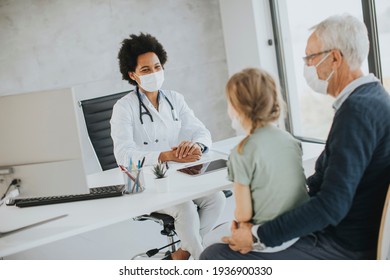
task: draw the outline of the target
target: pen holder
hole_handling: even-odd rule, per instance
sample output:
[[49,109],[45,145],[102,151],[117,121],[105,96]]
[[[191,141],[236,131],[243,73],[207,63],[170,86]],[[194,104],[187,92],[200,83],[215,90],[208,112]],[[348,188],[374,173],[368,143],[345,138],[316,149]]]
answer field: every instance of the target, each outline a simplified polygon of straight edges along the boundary
[[138,169],[134,170],[131,170],[125,173],[123,173],[125,186],[126,188],[126,193],[128,194],[139,193],[144,191],[145,189],[145,184],[144,177],[142,169]]

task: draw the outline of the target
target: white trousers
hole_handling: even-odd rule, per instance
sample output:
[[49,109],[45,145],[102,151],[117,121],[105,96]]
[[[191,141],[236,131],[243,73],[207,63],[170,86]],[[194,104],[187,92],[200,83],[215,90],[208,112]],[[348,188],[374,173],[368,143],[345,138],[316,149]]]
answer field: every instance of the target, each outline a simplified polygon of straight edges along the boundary
[[175,220],[175,230],[181,242],[181,248],[189,252],[194,259],[199,259],[199,257],[204,248],[203,245],[203,238],[206,233],[210,232],[215,225],[223,210],[224,210],[226,197],[222,191],[190,201],[171,207],[156,212],[171,215]]

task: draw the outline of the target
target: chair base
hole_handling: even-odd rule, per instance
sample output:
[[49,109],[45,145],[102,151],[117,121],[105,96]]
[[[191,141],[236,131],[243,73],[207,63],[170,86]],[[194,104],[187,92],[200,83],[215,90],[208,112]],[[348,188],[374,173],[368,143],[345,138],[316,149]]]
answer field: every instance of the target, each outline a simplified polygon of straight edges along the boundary
[[[160,233],[166,236],[168,244],[160,248],[151,249],[144,253],[140,253],[132,257],[131,260],[142,259],[163,259],[170,255],[171,253],[176,251],[176,243],[180,242],[179,240],[175,241],[174,237],[176,234],[174,230],[174,218],[166,214],[156,213],[154,212],[149,215],[144,215],[132,218],[137,221],[141,221],[150,220],[159,223],[163,228]],[[169,250],[165,252],[159,250],[165,249],[169,247]]]
[[156,254],[150,257],[145,253],[141,253],[136,255],[131,258],[131,260],[162,260],[168,257],[172,253],[169,251],[165,251],[167,252],[159,252]]
[[[164,259],[172,253],[176,251],[177,249],[176,244],[181,241],[179,240],[175,241],[173,237],[174,236],[168,236],[168,245],[162,247],[158,249],[157,248],[153,249],[150,250],[144,253],[141,253],[137,254],[131,258],[131,260],[142,259],[150,259],[148,260],[157,259]],[[168,248],[169,246],[170,250],[166,251],[159,251],[162,249]]]

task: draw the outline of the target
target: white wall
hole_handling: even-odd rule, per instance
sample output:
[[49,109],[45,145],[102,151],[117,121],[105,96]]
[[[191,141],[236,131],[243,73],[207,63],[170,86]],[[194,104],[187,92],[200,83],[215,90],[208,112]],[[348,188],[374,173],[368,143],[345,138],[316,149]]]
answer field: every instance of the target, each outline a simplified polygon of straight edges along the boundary
[[274,41],[271,18],[268,0],[244,0],[240,1],[232,0],[220,0],[220,6],[226,53],[229,76],[247,67],[259,67],[265,69],[278,79],[278,75],[275,50],[273,43],[270,45],[268,40]]
[[[127,82],[122,81],[117,62],[117,54],[122,40],[132,33],[146,32],[155,36],[164,46],[168,54],[168,61],[166,65],[166,81],[162,88],[173,89],[182,93],[196,114],[210,130],[215,141],[234,135],[226,113],[226,103],[224,93],[224,86],[228,78],[224,41],[218,0],[150,0],[146,1],[134,0],[72,0],[66,1],[16,0],[12,1],[0,0],[0,95],[56,88],[72,87],[78,98],[83,99],[109,94],[129,89]],[[83,141],[87,173],[98,171],[98,166],[88,143],[84,137]]]
[[[268,0],[244,0],[240,1],[232,0],[220,0],[221,15],[229,76],[247,67],[255,67],[264,69],[274,77],[279,82],[278,69],[276,61],[276,56],[270,9]],[[281,116],[278,123],[279,127],[285,128],[285,121],[284,117],[288,112],[284,112]]]

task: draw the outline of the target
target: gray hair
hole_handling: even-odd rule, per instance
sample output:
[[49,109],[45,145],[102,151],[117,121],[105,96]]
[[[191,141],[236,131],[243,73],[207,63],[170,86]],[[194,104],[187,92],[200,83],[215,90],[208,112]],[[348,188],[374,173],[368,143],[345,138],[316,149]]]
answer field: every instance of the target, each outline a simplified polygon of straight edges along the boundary
[[310,28],[317,36],[324,49],[324,50],[335,49],[339,49],[345,59],[351,70],[356,70],[360,68],[364,60],[367,58],[369,49],[369,41],[365,24],[355,17],[347,14],[337,15],[329,17],[320,23]]

